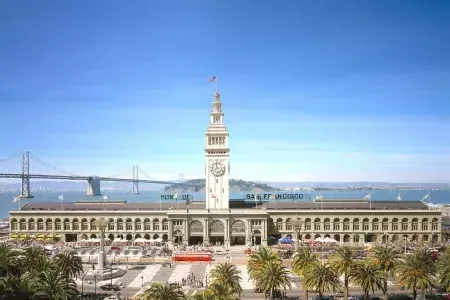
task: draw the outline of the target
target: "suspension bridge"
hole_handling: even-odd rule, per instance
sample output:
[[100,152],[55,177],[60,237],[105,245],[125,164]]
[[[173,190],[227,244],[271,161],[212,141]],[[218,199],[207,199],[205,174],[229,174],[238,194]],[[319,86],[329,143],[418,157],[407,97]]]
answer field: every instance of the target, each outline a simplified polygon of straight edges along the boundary
[[[87,187],[86,194],[90,196],[96,196],[101,195],[101,182],[128,182],[132,183],[132,193],[139,194],[139,183],[145,183],[160,184],[165,185],[177,183],[178,184],[183,184],[184,180],[181,175],[178,181],[162,181],[154,179],[150,176],[138,166],[133,166],[132,171],[132,178],[127,178],[119,177],[120,175],[102,177],[100,176],[85,176],[71,173],[58,168],[27,151],[6,158],[0,159],[0,166],[4,163],[13,161],[21,157],[21,169],[19,173],[2,173],[0,170],[0,178],[15,179],[21,179],[21,191],[20,198],[34,198],[31,194],[30,183],[30,179],[61,180],[87,181]],[[34,173],[30,172],[31,162],[36,163],[51,170],[56,173],[50,174]],[[139,177],[144,175],[144,179]]]

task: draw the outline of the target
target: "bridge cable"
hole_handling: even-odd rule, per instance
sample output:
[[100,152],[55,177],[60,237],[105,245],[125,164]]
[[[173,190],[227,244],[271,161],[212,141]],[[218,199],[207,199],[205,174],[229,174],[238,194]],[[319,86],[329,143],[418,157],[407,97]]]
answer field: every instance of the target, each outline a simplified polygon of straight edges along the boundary
[[4,158],[0,158],[0,162],[11,160],[18,157],[22,155],[23,154],[20,153],[16,154],[12,156]]
[[138,167],[140,172],[143,173],[144,176],[151,180],[157,181],[156,179],[149,175],[143,170],[139,167]]
[[81,177],[82,176],[69,172],[68,172],[58,168],[51,164],[47,162],[46,162],[30,153],[30,157],[37,162],[47,167],[63,174],[64,174],[77,177]]

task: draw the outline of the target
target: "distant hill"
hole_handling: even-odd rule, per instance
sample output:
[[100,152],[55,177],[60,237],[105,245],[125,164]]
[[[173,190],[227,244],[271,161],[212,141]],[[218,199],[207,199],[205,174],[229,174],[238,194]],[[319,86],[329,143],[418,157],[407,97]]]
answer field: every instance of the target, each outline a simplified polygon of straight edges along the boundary
[[[237,192],[252,191],[252,190],[261,191],[265,191],[269,192],[272,191],[276,191],[277,189],[265,183],[255,182],[238,179],[230,179],[229,182],[230,186],[230,190]],[[176,183],[172,184],[165,187],[164,190],[168,192],[204,192],[206,183],[205,179],[194,179],[185,181],[182,185]]]

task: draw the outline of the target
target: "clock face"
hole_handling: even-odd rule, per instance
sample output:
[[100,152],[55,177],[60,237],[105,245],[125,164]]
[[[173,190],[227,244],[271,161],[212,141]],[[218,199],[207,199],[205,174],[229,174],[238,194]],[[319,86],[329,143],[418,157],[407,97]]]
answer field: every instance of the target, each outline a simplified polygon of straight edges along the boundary
[[225,172],[225,166],[219,161],[214,161],[210,166],[210,170],[213,175],[217,177],[222,176]]

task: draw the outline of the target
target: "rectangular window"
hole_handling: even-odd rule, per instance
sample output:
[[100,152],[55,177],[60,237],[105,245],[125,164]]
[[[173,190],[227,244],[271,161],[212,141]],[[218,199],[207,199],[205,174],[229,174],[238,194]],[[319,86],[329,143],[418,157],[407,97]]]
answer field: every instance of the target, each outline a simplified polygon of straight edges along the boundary
[[55,226],[55,230],[61,230],[61,223],[56,223]]
[[[308,230],[306,231],[311,230],[311,225],[312,224],[308,223],[306,224],[305,225],[305,230]],[[292,225],[291,228],[290,230],[292,230]]]
[[79,223],[73,223],[73,229],[74,231],[79,230]]
[[114,223],[109,223],[108,226],[108,230],[114,230]]
[[324,224],[324,230],[328,230],[326,231],[330,230],[330,224]]
[[392,230],[394,231],[398,231],[398,224],[392,224]]
[[353,230],[356,231],[360,230],[359,229],[359,224],[354,224],[353,226]]

